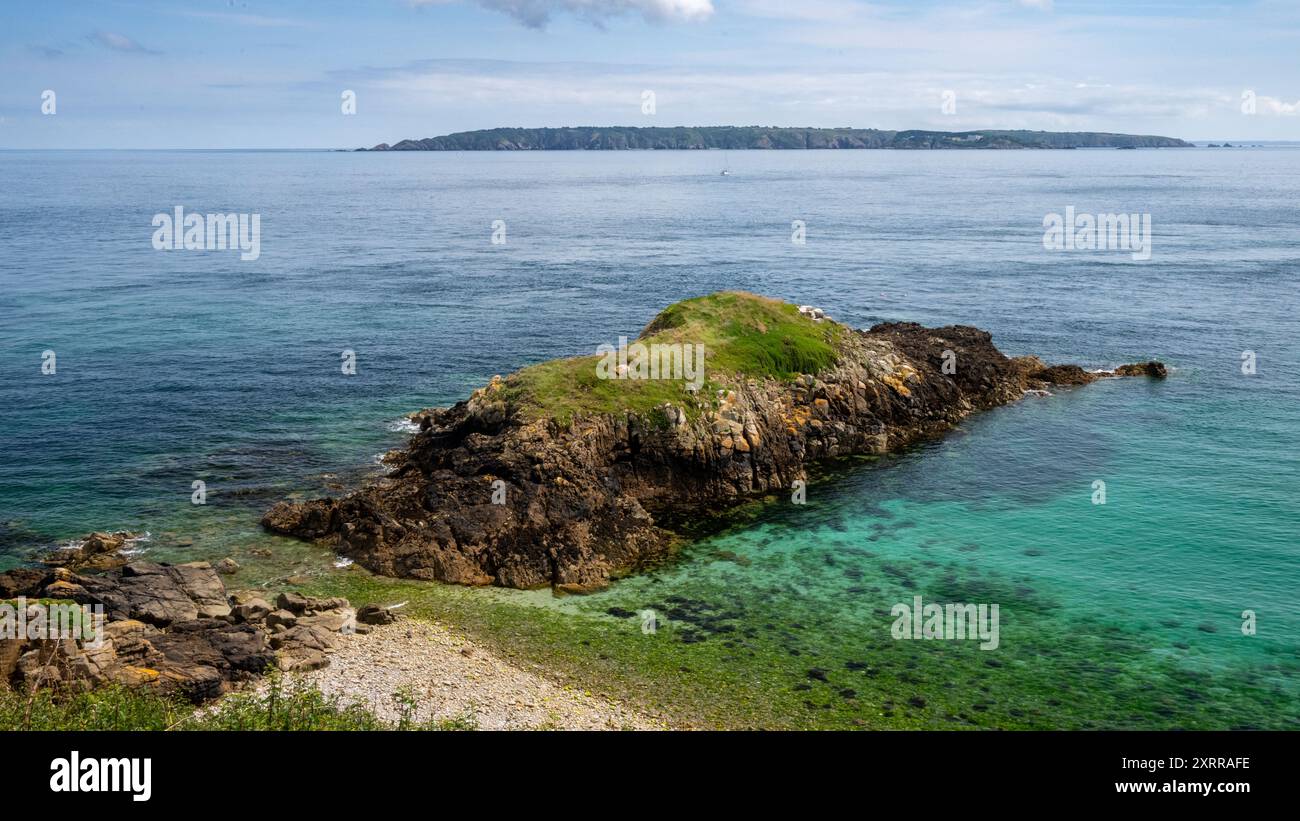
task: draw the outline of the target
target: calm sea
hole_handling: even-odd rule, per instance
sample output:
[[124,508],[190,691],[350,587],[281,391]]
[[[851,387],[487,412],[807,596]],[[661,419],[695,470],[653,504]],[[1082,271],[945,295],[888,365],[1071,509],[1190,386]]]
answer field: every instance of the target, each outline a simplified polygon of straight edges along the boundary
[[[159,559],[234,557],[272,573],[335,571],[318,549],[261,535],[256,519],[276,498],[329,491],[376,470],[374,456],[403,442],[402,413],[458,400],[494,374],[634,335],[665,304],[732,287],[823,307],[832,317],[860,328],[882,320],[973,324],[991,331],[1002,350],[1097,368],[1156,357],[1173,366],[1168,381],[1109,381],[983,414],[940,442],[835,472],[810,487],[804,507],[775,500],[690,548],[678,563],[585,598],[518,594],[580,622],[613,620],[624,610],[653,609],[681,656],[748,671],[808,713],[896,726],[1299,726],[1300,450],[1300,149],[1142,151],[593,153],[0,152],[0,568],[96,528],[149,532],[143,547]],[[918,595],[935,602],[1000,603],[1001,648],[890,639],[890,607]],[[1044,250],[1042,220],[1071,206],[1079,213],[1150,213],[1154,238],[1149,262],[1120,251]],[[186,211],[260,214],[260,258],[242,262],[237,251],[155,251],[154,214]],[[343,351],[356,352],[356,375],[340,372]],[[792,220],[806,224],[806,244],[792,243]],[[205,482],[206,505],[191,504],[195,481]],[[1255,635],[1241,633],[1246,610],[1255,613]],[[1093,504],[1095,481],[1105,482],[1106,504]]]

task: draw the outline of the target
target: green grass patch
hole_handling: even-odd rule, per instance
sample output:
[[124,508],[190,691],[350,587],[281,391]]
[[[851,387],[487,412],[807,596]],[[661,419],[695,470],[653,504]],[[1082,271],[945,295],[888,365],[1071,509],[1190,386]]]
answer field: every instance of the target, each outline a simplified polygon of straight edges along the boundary
[[[24,597],[23,602],[27,606],[39,606],[43,608],[47,608],[53,606],[59,606],[80,607],[81,605],[74,601],[69,599],[56,599],[40,597]],[[18,598],[0,600],[0,605],[7,605],[16,609],[20,603]]]
[[715,402],[715,391],[747,378],[773,378],[787,381],[802,373],[819,373],[836,363],[839,338],[845,328],[831,321],[816,322],[799,314],[794,305],[748,293],[729,291],[686,300],[667,307],[644,329],[636,341],[646,345],[704,345],[705,384],[694,397],[681,379],[602,379],[597,376],[598,355],[552,360],[525,368],[505,379],[505,398],[527,418],[552,418],[565,424],[580,415],[634,412],[649,416],[663,403],[672,403],[694,416]]
[[60,692],[44,689],[29,693],[0,688],[0,730],[73,731],[264,730],[268,731],[459,730],[478,729],[473,715],[432,721],[415,720],[416,701],[410,694],[398,693],[394,698],[398,720],[383,721],[361,703],[347,703],[322,693],[318,688],[273,673],[265,689],[232,694],[207,707],[198,708],[182,698],[114,685],[89,692]]

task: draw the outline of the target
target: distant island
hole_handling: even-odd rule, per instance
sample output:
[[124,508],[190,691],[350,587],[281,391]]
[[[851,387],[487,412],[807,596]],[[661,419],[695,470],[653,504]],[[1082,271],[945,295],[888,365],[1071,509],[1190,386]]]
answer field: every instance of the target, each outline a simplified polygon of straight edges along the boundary
[[746,126],[669,127],[584,126],[555,128],[501,128],[453,133],[443,136],[381,144],[360,151],[619,150],[804,149],[968,149],[1191,148],[1193,144],[1171,137],[1093,132],[1056,132],[1013,130],[984,130],[961,132],[910,130],[901,131],[847,128],[801,128]]

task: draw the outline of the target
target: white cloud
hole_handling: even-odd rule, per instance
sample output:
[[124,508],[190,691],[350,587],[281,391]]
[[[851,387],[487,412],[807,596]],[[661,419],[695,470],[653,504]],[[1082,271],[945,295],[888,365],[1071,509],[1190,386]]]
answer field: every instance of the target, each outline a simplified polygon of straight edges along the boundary
[[741,0],[740,6],[735,6],[745,14],[753,17],[793,21],[820,22],[841,22],[858,19],[869,9],[865,6],[852,0],[802,0],[798,3],[787,0]]
[[[650,22],[697,22],[708,18],[715,12],[711,0],[473,0],[482,7],[507,14],[526,26],[532,28],[544,28],[554,15],[564,13],[580,18],[598,26],[613,18],[636,13]],[[413,6],[443,5],[451,0],[410,0]]]
[[132,39],[119,33],[102,30],[98,30],[88,36],[89,40],[102,46],[117,51],[130,53],[151,54],[161,53],[144,47]]
[[181,10],[174,13],[193,18],[211,20],[244,26],[262,28],[307,28],[311,25],[306,21],[253,14],[216,12],[190,11]]
[[[1031,74],[874,70],[774,66],[763,69],[696,66],[688,68],[580,63],[432,60],[397,68],[369,70],[365,80],[394,107],[451,111],[505,107],[519,115],[520,121],[493,125],[675,125],[754,124],[786,126],[847,126],[892,129],[918,128],[956,131],[995,128],[1137,131],[1185,137],[1180,119],[1203,119],[1223,107],[1222,94],[1202,89],[1176,90],[1153,85],[1081,83],[1073,78]],[[658,113],[651,121],[640,114],[640,93],[645,88],[656,92]],[[944,115],[941,109],[942,94],[954,89],[959,116]],[[393,135],[395,139],[437,136],[430,133]]]
[[1284,116],[1294,116],[1300,113],[1300,101],[1293,103],[1288,103],[1273,97],[1265,96],[1259,96],[1257,99],[1257,110],[1263,113]]

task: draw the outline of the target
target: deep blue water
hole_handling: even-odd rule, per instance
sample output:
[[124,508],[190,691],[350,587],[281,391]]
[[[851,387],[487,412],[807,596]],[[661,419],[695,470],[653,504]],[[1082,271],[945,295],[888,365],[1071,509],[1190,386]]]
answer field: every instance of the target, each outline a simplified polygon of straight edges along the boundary
[[[413,408],[454,402],[496,373],[633,335],[663,306],[686,297],[734,287],[819,306],[855,327],[890,319],[988,328],[1003,351],[1101,367],[1158,357],[1175,368],[1167,382],[1109,381],[983,415],[943,442],[813,487],[806,509],[775,509],[748,529],[720,537],[732,553],[753,552],[751,567],[688,560],[658,580],[700,592],[716,572],[769,598],[782,583],[807,586],[787,595],[824,613],[854,611],[852,586],[820,559],[805,567],[802,548],[849,555],[875,535],[867,570],[928,555],[929,565],[890,570],[892,579],[971,572],[1017,575],[1054,603],[1052,630],[1062,634],[1100,612],[1152,637],[1154,654],[1189,644],[1181,663],[1229,678],[1262,674],[1271,688],[1294,688],[1300,620],[1293,594],[1300,585],[1300,326],[1296,282],[1300,258],[1300,150],[955,152],[731,152],[725,178],[719,154],[682,152],[524,153],[0,152],[0,565],[93,529],[148,530],[160,555],[218,555],[259,539],[257,517],[271,500],[373,470],[374,455],[403,441],[392,422]],[[1042,219],[1071,205],[1079,212],[1149,212],[1155,229],[1151,261],[1134,262],[1123,252],[1044,250]],[[241,262],[236,251],[154,251],[151,218],[180,204],[190,211],[260,213],[261,259]],[[569,608],[592,609],[611,597],[637,605],[637,579]],[[1242,609],[1258,611],[1259,636],[1238,634]],[[1091,482],[1107,481],[1108,504],[1091,505]],[[357,375],[339,372],[343,349],[357,352]],[[207,482],[208,504],[189,503],[194,479]],[[791,244],[791,220],[807,222],[807,244]],[[44,350],[57,352],[57,374],[41,374]],[[1258,373],[1241,373],[1242,352],[1256,352]],[[506,244],[491,243],[493,220],[506,221]]]

